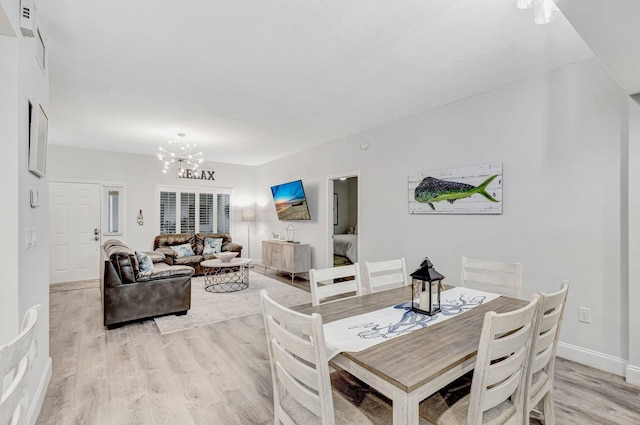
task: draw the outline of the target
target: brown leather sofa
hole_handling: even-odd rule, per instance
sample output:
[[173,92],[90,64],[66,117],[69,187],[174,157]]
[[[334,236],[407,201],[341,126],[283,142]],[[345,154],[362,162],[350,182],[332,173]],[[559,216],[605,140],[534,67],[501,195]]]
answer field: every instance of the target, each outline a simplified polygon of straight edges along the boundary
[[164,256],[157,252],[147,252],[153,262],[153,270],[140,272],[135,252],[118,240],[108,240],[102,245],[100,267],[102,304],[103,308],[103,323],[109,329],[118,327],[127,322],[169,314],[185,315],[190,308],[191,302],[191,278],[194,273],[194,268],[186,266],[170,266],[164,262]]
[[[224,233],[197,233],[195,234],[164,234],[156,236],[154,240],[154,251],[161,253],[166,257],[165,262],[170,265],[186,265],[194,268],[196,276],[204,275],[204,271],[200,265],[202,261],[215,258],[215,255],[203,255],[204,245],[205,238],[223,238],[221,252],[238,252],[238,257],[241,257],[242,246],[232,242],[231,235]],[[170,248],[172,246],[186,244],[190,244],[195,255],[189,256],[178,257],[176,252]]]

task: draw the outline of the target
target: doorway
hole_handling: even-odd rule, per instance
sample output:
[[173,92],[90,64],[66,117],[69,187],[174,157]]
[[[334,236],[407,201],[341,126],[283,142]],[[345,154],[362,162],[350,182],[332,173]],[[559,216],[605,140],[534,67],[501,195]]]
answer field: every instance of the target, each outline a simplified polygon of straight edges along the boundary
[[329,252],[327,264],[334,267],[352,264],[359,261],[359,238],[358,234],[359,212],[359,178],[356,172],[330,177],[328,181],[328,209],[327,213],[329,218]]
[[97,279],[99,275],[100,219],[100,207],[101,185],[89,183],[50,182],[49,190],[50,196],[49,208],[50,226],[50,284],[64,282]]

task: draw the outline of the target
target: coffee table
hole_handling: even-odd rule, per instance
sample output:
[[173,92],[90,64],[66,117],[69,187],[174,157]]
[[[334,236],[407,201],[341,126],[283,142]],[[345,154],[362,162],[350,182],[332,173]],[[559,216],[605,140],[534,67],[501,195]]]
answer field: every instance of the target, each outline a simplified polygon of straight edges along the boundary
[[216,292],[214,293],[239,291],[249,287],[249,266],[251,263],[251,259],[235,258],[226,262],[216,259],[202,261],[200,264],[204,271],[205,275],[205,290],[209,292]]

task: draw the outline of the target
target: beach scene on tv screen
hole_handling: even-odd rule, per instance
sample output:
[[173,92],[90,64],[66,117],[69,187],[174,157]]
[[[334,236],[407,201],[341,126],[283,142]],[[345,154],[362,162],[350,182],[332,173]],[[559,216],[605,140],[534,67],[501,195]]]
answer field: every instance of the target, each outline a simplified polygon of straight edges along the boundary
[[309,220],[310,218],[306,199],[303,187],[300,181],[298,181],[271,187],[278,217],[281,220]]

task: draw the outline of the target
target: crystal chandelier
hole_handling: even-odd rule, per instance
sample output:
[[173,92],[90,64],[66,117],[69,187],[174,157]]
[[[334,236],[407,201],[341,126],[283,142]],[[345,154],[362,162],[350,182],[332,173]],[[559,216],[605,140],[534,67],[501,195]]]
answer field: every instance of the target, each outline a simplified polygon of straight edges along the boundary
[[183,140],[185,133],[178,133],[179,140],[170,140],[168,149],[161,147],[159,147],[158,159],[164,162],[164,166],[163,173],[167,173],[174,165],[177,165],[178,175],[180,177],[184,177],[187,170],[192,170],[194,173],[203,161],[202,156],[202,152],[192,153],[192,151],[196,148],[196,144],[184,143]]

